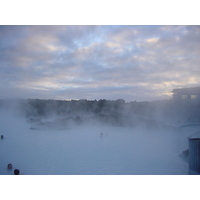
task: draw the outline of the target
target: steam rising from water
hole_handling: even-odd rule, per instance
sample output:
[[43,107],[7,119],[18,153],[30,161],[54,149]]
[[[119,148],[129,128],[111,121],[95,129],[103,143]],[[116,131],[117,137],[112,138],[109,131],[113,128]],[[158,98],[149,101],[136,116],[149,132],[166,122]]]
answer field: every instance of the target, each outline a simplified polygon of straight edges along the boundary
[[188,148],[187,140],[187,136],[191,135],[191,130],[187,131],[174,129],[164,129],[150,130],[139,127],[138,128],[119,126],[97,125],[89,125],[83,124],[78,126],[74,126],[69,129],[57,130],[30,130],[31,124],[27,122],[25,118],[20,118],[8,112],[1,112],[0,119],[0,132],[4,135],[4,139],[0,141],[0,174],[13,174],[13,171],[7,171],[6,167],[8,163],[12,163],[14,168],[20,169],[21,174],[29,175],[32,174],[57,174],[73,175],[77,174],[81,175],[86,174],[117,174],[115,175],[124,174],[131,175],[138,174],[142,175],[149,174],[188,174],[188,164],[179,156],[182,151]]

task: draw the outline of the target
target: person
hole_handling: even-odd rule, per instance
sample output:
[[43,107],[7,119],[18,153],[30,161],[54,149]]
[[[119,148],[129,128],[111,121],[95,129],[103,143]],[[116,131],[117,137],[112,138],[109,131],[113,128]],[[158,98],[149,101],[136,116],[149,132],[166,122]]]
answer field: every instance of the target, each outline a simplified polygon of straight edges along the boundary
[[5,136],[1,135],[1,139],[4,139],[4,137]]
[[14,171],[14,175],[19,175],[20,171],[19,169],[15,169]]
[[7,169],[12,169],[12,164],[10,162],[7,166]]

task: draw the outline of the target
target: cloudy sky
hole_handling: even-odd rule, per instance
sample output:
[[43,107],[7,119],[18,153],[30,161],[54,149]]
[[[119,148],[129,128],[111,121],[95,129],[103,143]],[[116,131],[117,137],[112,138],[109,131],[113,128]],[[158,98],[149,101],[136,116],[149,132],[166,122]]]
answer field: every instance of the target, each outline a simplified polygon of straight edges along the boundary
[[144,26],[116,26],[99,26],[60,26],[0,26],[0,98],[29,98],[52,99],[108,99],[113,100],[122,98],[128,101],[149,101],[161,99],[170,99],[173,88],[200,86],[200,26],[152,26],[148,25]]

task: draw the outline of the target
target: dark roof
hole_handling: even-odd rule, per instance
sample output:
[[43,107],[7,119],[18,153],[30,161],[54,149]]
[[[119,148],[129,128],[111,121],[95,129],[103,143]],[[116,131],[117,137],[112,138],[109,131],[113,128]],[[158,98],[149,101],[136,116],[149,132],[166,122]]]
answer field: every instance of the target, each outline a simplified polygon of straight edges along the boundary
[[192,88],[187,88],[173,89],[172,92],[175,93],[175,92],[180,93],[178,92],[183,93],[187,92],[185,93],[189,92],[200,93],[200,87],[194,87]]

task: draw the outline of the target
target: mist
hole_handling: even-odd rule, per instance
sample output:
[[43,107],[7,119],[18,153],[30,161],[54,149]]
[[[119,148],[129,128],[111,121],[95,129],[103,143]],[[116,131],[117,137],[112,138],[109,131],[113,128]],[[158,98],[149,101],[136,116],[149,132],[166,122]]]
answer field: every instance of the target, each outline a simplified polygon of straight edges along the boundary
[[[0,142],[0,174],[5,175],[12,175],[14,169],[20,169],[20,175],[158,175],[184,175],[188,174],[188,164],[187,159],[183,159],[182,152],[188,148],[188,136],[199,130],[199,116],[194,108],[198,105],[177,105],[171,100],[151,102],[126,102],[122,100],[111,101],[105,100],[94,101],[84,100],[63,101],[30,99],[12,100],[1,100],[0,109],[0,132],[4,137]],[[13,166],[12,171],[6,168],[10,162]],[[188,126],[189,124],[197,124],[194,126]]]

